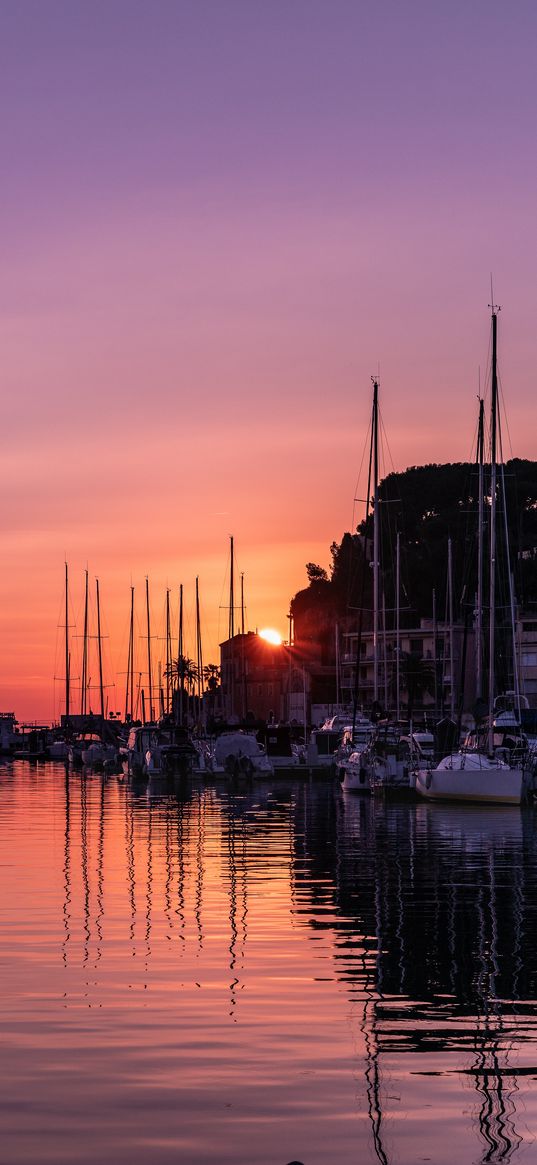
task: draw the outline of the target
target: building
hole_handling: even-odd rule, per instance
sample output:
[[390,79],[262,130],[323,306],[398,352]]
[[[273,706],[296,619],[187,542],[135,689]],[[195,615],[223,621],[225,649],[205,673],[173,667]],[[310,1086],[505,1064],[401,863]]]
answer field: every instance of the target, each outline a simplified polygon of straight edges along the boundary
[[254,632],[238,634],[220,644],[220,662],[223,716],[226,720],[231,722],[246,720],[280,721],[286,719],[286,696],[289,685],[290,655],[284,644],[276,645],[269,642]]
[[[460,708],[467,710],[474,706],[476,693],[475,682],[474,637],[472,630],[466,636],[462,624],[454,624],[451,634],[447,623],[434,624],[432,619],[422,618],[418,627],[400,630],[398,644],[395,630],[380,631],[377,641],[377,661],[376,668],[372,630],[364,631],[361,636],[358,687],[359,704],[367,711],[374,707],[376,696],[377,711],[394,715],[399,707],[400,716],[417,715],[433,716],[456,715]],[[351,706],[354,700],[358,643],[358,632],[345,634],[341,663],[341,682],[342,702]],[[399,701],[397,697],[397,676],[399,670]],[[399,669],[396,661],[399,651]]]

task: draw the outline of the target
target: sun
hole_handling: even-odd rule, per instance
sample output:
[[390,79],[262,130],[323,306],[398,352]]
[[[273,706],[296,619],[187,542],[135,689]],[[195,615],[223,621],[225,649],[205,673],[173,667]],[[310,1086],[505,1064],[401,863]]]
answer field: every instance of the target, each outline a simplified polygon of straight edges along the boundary
[[282,644],[282,638],[280,634],[274,629],[269,628],[265,628],[258,632],[259,636],[268,642],[274,645],[278,646]]

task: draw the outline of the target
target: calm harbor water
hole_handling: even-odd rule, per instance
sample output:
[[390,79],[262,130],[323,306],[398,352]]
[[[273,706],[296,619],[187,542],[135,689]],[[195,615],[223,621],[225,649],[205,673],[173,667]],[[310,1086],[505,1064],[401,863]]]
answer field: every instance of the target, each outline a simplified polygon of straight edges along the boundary
[[0,1159],[3,1165],[93,1164],[283,1165],[295,1158],[307,1165],[495,1163],[537,1161],[537,810],[381,803],[342,793],[331,781],[279,780],[232,792],[225,784],[152,791],[117,777],[69,775],[61,765],[0,764],[0,944],[3,1083],[0,1095]]

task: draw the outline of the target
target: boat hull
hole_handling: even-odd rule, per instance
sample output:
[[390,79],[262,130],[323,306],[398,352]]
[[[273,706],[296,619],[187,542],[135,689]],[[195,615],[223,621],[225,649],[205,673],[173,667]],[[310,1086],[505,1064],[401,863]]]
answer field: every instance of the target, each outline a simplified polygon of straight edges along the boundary
[[419,770],[416,774],[416,793],[428,800],[433,800],[512,805],[520,805],[526,792],[526,774],[524,769],[490,765],[476,766],[457,766],[450,767],[439,767],[430,771]]

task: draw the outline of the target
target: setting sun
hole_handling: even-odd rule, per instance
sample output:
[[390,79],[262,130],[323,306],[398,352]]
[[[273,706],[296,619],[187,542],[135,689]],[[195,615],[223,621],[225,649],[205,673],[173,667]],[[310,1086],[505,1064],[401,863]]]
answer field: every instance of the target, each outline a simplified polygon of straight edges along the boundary
[[280,634],[276,630],[269,628],[265,628],[258,632],[259,636],[268,642],[274,645],[282,645],[282,638]]

